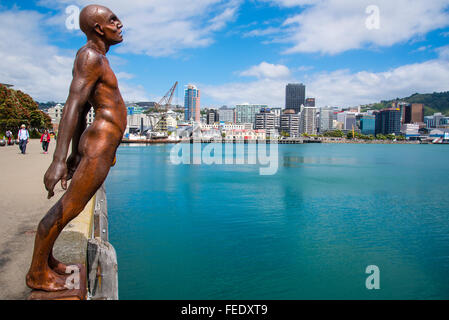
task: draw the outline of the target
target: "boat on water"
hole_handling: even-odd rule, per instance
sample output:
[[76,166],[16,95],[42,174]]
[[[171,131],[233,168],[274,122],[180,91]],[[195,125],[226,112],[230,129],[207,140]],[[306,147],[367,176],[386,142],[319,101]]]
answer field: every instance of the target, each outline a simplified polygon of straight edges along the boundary
[[172,135],[168,135],[167,132],[149,132],[145,135],[141,135],[131,134],[127,135],[122,139],[122,143],[141,143],[145,144],[160,143],[176,143],[180,141],[180,140],[176,138]]

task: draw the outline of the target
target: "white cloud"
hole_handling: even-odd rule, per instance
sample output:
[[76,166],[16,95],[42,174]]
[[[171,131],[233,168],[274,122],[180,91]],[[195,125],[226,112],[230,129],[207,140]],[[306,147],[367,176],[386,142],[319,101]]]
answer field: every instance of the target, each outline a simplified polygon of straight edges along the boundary
[[241,76],[252,76],[260,78],[280,78],[284,79],[290,77],[290,71],[287,67],[283,65],[278,65],[272,64],[265,62],[263,62],[258,65],[252,67],[240,73]]
[[[69,86],[72,79],[72,68],[75,55],[75,51],[64,51],[50,44],[43,30],[45,16],[33,11],[23,11],[14,10],[0,12],[0,20],[3,24],[0,33],[0,82],[13,84],[15,89],[19,89],[31,95],[37,101],[65,101],[68,95]],[[135,87],[120,81],[120,88],[125,100],[134,100],[147,97],[142,87]],[[116,73],[123,79],[130,79],[132,75],[125,73]]]
[[247,32],[243,34],[243,37],[249,37],[264,36],[276,34],[279,34],[282,30],[281,28],[269,27],[268,28],[262,29],[255,29]]
[[445,62],[449,62],[449,45],[441,47],[435,49],[435,50],[438,54],[440,58],[440,59],[445,60],[447,61]]
[[125,79],[130,79],[134,78],[134,75],[132,74],[130,74],[126,72],[119,72],[115,74],[117,75],[116,76],[118,80]]
[[[288,28],[286,36],[278,38],[279,41],[286,41],[294,44],[284,53],[319,52],[325,54],[335,54],[354,49],[365,48],[371,46],[389,46],[408,41],[417,37],[421,37],[430,31],[449,26],[448,0],[433,0],[430,5],[429,0],[378,0],[374,1],[370,0],[266,0],[280,6],[291,7],[298,7],[298,13],[293,15],[284,21],[283,26]],[[366,14],[366,8],[371,5],[376,5],[379,9],[380,24],[378,29],[370,29],[366,27],[366,20],[371,14]]]
[[[190,48],[204,47],[213,43],[213,34],[224,27],[237,16],[240,0],[225,1],[221,0],[198,0],[187,2],[183,0],[155,0],[151,1],[143,0],[126,1],[118,0],[100,0],[95,2],[107,6],[118,15],[124,25],[124,42],[117,51],[125,53],[145,54],[154,57],[174,55],[183,49]],[[89,0],[41,0],[39,4],[51,7],[58,7],[62,9],[69,5],[76,4],[82,7],[93,2]],[[64,14],[64,10],[60,11]]]
[[410,64],[382,72],[375,73],[364,71],[353,73],[347,70],[339,70],[332,72],[320,72],[306,76],[302,79],[284,79],[262,78],[248,83],[242,82],[230,83],[218,86],[202,86],[202,94],[211,98],[220,104],[235,104],[247,101],[254,103],[261,103],[284,108],[285,100],[285,85],[290,82],[302,82],[306,84],[306,96],[316,98],[318,106],[330,105],[335,106],[354,106],[376,102],[387,99],[393,99],[397,97],[405,97],[417,92],[426,93],[437,91],[449,91],[449,46],[438,48],[439,58],[421,63]]
[[18,89],[20,89],[29,94],[35,99],[44,100],[57,100],[62,101],[66,99],[68,92],[68,88],[71,78],[71,74],[73,62],[74,52],[70,55],[62,52],[57,48],[48,44],[45,37],[41,31],[40,24],[43,16],[35,12],[29,11],[4,11],[0,13],[0,21],[2,21],[2,28],[0,28],[0,57],[0,81],[13,84]]

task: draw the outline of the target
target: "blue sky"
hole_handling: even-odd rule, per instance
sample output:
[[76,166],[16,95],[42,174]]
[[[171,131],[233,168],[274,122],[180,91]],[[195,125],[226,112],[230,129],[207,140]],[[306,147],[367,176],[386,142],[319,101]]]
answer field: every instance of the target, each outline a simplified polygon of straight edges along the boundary
[[[248,102],[284,107],[285,85],[290,82],[303,82],[306,86],[306,95],[316,98],[318,106],[352,106],[419,93],[449,90],[449,0],[399,0],[393,1],[377,0],[230,0],[197,0],[189,2],[178,0],[111,0],[96,2],[108,6],[121,18],[124,25],[124,42],[107,53],[118,77],[122,93],[126,101],[159,100],[177,80],[180,84],[177,95],[179,104],[183,104],[183,87],[189,83],[195,84],[201,91],[201,107],[216,107]],[[50,0],[30,1],[0,0],[1,39],[0,48],[0,82],[10,83],[30,94],[38,101],[64,101],[67,97],[74,55],[85,42],[85,37],[80,30],[68,30],[66,23],[72,17],[65,12],[68,5],[80,8],[91,2],[83,0]]]

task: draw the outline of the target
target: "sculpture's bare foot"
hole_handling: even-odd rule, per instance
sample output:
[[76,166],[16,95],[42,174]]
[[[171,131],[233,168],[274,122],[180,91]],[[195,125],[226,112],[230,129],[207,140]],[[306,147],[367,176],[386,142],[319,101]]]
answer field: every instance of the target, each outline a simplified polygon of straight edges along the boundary
[[47,266],[46,270],[42,271],[35,272],[29,271],[26,277],[26,282],[27,286],[33,289],[41,290],[50,292],[67,290],[66,284],[67,276],[62,275],[55,272]]
[[70,274],[70,272],[66,272],[67,268],[67,265],[66,265],[54,258],[52,254],[50,254],[48,262],[50,268],[57,273],[60,274],[64,275],[65,274]]

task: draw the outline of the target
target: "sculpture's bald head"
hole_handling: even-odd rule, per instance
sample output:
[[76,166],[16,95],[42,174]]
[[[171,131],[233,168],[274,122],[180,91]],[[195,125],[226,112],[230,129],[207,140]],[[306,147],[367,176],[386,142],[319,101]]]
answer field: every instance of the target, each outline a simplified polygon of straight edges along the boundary
[[109,8],[99,5],[89,5],[84,7],[80,13],[80,28],[88,37],[94,34],[96,34],[104,38],[109,42],[113,44],[119,43],[123,40],[121,36],[121,30],[122,26],[121,22],[113,12]]

